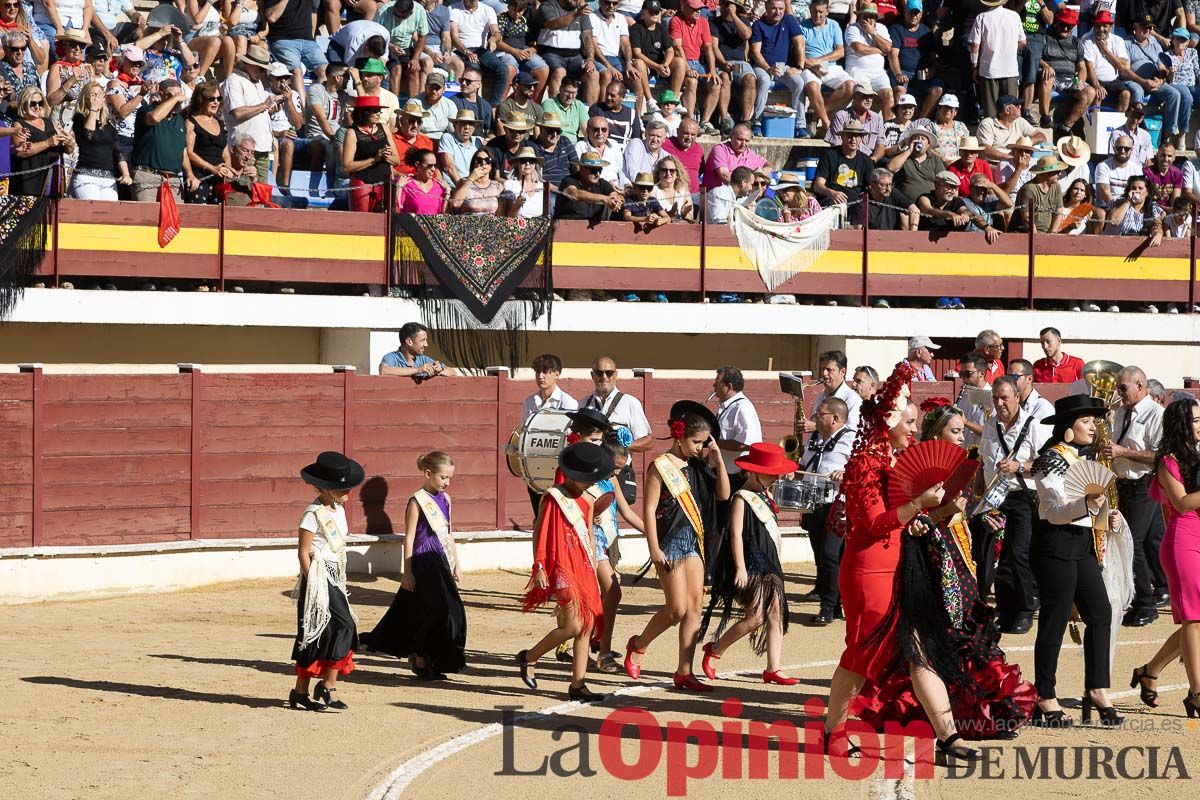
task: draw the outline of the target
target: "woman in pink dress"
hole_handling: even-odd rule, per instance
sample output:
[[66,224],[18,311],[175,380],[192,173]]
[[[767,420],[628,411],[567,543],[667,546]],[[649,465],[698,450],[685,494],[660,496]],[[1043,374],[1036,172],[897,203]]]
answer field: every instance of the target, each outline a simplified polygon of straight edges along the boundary
[[400,176],[397,180],[397,210],[402,213],[408,213],[418,215],[433,215],[443,213],[447,191],[438,174],[438,164],[436,154],[430,149],[415,149],[409,151],[405,159],[415,167],[415,174],[411,176]]
[[1134,671],[1131,685],[1140,687],[1143,704],[1157,706],[1156,680],[1162,668],[1182,654],[1189,684],[1189,694],[1183,701],[1188,718],[1200,716],[1200,514],[1200,403],[1193,398],[1172,402],[1164,412],[1162,439],[1155,462],[1156,480],[1150,487],[1151,496],[1163,506],[1167,526],[1160,549],[1160,558],[1168,583],[1173,619],[1182,628],[1169,638],[1151,661]]

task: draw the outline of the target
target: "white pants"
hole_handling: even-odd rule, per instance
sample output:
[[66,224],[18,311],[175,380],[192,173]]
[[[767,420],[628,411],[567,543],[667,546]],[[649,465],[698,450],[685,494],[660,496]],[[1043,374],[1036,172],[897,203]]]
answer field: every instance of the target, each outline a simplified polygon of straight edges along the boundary
[[852,78],[841,66],[831,62],[827,62],[822,65],[824,75],[818,75],[810,70],[804,70],[802,76],[803,84],[820,83],[825,89],[836,90]]
[[101,177],[77,173],[73,176],[70,195],[74,198],[89,200],[118,201],[116,178],[112,177]]
[[869,85],[877,92],[891,89],[891,83],[888,74],[883,70],[877,70],[855,69],[850,74],[850,78],[854,80],[857,85]]

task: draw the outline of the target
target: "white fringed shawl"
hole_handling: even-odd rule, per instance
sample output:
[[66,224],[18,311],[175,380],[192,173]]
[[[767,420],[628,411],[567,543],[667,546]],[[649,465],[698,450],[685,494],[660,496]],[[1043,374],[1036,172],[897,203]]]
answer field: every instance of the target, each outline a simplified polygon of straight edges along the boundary
[[799,273],[812,267],[829,247],[831,230],[841,225],[846,215],[846,205],[838,205],[827,208],[797,223],[773,222],[754,215],[753,209],[735,205],[731,211],[728,223],[745,258],[755,267],[768,290],[773,291]]

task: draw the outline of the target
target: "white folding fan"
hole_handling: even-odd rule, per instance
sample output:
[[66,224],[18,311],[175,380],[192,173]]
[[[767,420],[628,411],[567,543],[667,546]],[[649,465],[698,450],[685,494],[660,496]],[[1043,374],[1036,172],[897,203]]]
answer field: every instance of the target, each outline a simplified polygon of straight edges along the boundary
[[1071,464],[1064,475],[1064,489],[1069,500],[1076,500],[1087,495],[1103,494],[1110,487],[1116,476],[1109,468],[1095,461],[1079,461]]

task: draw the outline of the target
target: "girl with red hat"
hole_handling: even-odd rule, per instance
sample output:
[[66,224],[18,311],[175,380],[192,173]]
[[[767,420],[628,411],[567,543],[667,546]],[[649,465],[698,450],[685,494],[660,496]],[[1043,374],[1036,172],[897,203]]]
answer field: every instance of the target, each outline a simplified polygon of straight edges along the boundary
[[[757,655],[767,654],[767,668],[762,675],[763,682],[789,686],[799,681],[781,672],[782,640],[788,626],[788,610],[779,553],[778,510],[768,490],[779,476],[796,471],[799,464],[787,458],[783,447],[772,443],[755,443],[748,453],[734,462],[748,477],[740,490],[735,493],[730,508],[729,535],[723,539],[713,572],[712,598],[701,626],[702,637],[714,611],[720,605],[722,613],[713,642],[704,645],[703,671],[710,680],[717,678],[714,662],[741,638],[750,635],[752,647]],[[735,602],[744,609],[743,617],[726,629]]]

